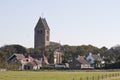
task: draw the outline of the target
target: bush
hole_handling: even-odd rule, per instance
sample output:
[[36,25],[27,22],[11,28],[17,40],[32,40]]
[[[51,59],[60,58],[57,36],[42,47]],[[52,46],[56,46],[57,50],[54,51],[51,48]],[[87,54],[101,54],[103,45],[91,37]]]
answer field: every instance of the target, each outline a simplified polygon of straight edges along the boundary
[[117,63],[110,64],[106,64],[104,68],[107,69],[120,69],[120,62],[115,62]]
[[56,68],[54,66],[50,66],[46,65],[40,68],[43,69],[52,70]]

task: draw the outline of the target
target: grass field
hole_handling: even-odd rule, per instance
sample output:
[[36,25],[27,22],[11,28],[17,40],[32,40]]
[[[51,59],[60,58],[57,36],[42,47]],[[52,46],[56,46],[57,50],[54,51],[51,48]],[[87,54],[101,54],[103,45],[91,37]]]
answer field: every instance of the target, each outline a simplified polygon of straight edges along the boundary
[[[89,77],[89,80],[92,80],[93,75],[95,78],[94,80],[99,80],[97,79],[99,74],[99,76],[105,75],[108,74],[106,75],[118,73],[120,74],[120,72],[108,72],[104,71],[96,72],[92,72],[78,71],[6,71],[4,72],[0,72],[0,80],[80,80],[80,78],[81,76],[82,80],[87,80],[86,77]],[[115,79],[115,78],[113,79],[109,79],[112,80],[120,80],[120,78]]]

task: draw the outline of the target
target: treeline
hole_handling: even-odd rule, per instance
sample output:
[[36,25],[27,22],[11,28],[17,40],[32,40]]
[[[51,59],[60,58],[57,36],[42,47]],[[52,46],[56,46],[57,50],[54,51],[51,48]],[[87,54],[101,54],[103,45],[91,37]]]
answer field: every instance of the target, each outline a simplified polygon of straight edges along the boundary
[[66,60],[67,60],[72,57],[77,57],[78,55],[85,56],[89,55],[90,52],[94,54],[98,54],[98,53],[103,57],[104,57],[105,62],[108,64],[116,62],[119,62],[120,60],[120,46],[115,46],[109,49],[106,47],[98,48],[94,46],[90,45],[86,45],[76,46],[70,46],[66,45],[62,47],[64,51],[65,55],[64,53],[65,56],[64,56]]
[[[115,46],[109,49],[105,47],[99,48],[96,47],[91,45],[87,45],[75,46],[74,46],[65,45],[61,46],[61,49],[64,53],[63,59],[63,63],[67,62],[72,58],[79,56],[77,55],[82,55],[87,56],[90,52],[94,54],[98,54],[98,53],[102,56],[103,56],[105,61],[107,65],[120,62],[120,46]],[[7,60],[11,55],[15,53],[28,54],[43,54],[43,50],[34,50],[34,48],[26,48],[20,45],[6,45],[1,47],[0,48],[0,68],[4,68],[8,66]],[[49,50],[50,51],[44,52],[45,57],[46,55],[49,61],[53,60],[53,51]]]

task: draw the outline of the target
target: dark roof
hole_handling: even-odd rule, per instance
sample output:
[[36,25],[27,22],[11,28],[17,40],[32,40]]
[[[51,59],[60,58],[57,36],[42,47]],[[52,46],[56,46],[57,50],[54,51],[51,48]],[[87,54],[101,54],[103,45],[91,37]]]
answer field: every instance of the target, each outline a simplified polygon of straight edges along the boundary
[[50,42],[50,49],[51,51],[55,51],[59,49],[61,49],[61,44],[56,42]]
[[85,56],[78,56],[77,61],[78,59],[78,63],[79,62],[82,64],[90,64],[85,60]]
[[52,42],[51,40],[50,45],[53,46],[61,46],[61,44],[56,42]]
[[37,27],[41,26],[42,24],[44,28],[48,30],[50,30],[50,29],[45,18],[41,18],[41,16],[36,26]]

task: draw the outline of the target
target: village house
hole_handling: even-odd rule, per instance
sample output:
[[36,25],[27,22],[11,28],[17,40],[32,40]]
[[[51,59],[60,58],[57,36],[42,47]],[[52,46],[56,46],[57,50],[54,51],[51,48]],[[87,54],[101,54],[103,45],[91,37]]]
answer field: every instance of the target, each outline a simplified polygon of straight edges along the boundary
[[86,56],[77,56],[79,57],[75,59],[78,60],[79,64],[80,62],[80,68],[83,69],[87,69],[91,68],[90,63],[88,63],[85,57]]
[[35,54],[35,56],[33,55],[24,56],[23,54],[15,54],[17,53],[14,54],[8,58],[7,62],[10,64],[11,63],[19,62],[21,65],[19,66],[19,70],[38,70],[43,66],[41,65],[48,64],[49,64],[45,56],[40,55],[38,56],[37,54],[37,58]]
[[86,58],[86,59],[91,65],[91,67],[96,68],[100,68],[104,67],[105,63],[105,62],[101,56],[99,55],[101,54],[95,54],[89,53],[89,54]]
[[78,55],[78,57],[73,59],[69,64],[70,68],[73,69],[90,69],[91,67],[89,61],[88,63],[85,57],[86,56],[82,56]]

